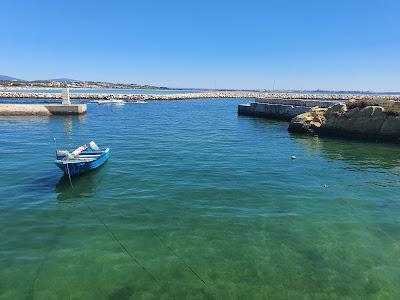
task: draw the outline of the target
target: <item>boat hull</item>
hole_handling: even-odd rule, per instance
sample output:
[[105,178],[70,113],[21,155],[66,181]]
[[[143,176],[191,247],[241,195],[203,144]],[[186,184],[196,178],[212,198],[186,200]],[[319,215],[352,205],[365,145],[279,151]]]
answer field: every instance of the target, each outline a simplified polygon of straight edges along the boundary
[[110,155],[108,148],[107,150],[103,155],[96,159],[91,161],[79,160],[56,160],[55,163],[66,175],[75,176],[77,176],[98,168],[101,166],[109,159]]

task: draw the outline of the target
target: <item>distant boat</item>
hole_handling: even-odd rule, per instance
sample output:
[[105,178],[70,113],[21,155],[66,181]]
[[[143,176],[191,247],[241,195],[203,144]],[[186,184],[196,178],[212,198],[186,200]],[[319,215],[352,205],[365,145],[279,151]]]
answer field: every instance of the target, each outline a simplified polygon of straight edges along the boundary
[[112,95],[108,96],[104,99],[93,100],[89,102],[95,103],[102,104],[112,104],[121,105],[125,104],[125,101],[121,99],[116,99]]
[[132,104],[147,104],[147,102],[143,100],[135,100],[133,101],[128,101],[125,103]]
[[71,176],[75,176],[80,175],[95,169],[99,167],[105,163],[108,159],[110,155],[109,148],[99,149],[97,145],[93,141],[89,143],[89,148],[85,145],[78,148],[71,152],[63,150],[57,150],[55,163],[66,175]]
[[125,101],[120,99],[116,99],[110,98],[109,99],[101,100],[94,100],[89,102],[100,104],[107,104],[124,105],[125,103]]

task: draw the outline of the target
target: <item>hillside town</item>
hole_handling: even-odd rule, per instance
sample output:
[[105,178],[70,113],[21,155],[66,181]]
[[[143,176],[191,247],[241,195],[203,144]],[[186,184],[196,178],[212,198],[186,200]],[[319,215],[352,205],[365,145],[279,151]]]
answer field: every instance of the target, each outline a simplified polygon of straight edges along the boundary
[[84,81],[68,79],[41,80],[28,81],[16,79],[14,80],[0,80],[0,89],[6,90],[11,89],[43,88],[44,89],[66,88],[77,89],[167,89],[169,88],[147,85],[132,84],[122,83],[99,82],[97,81]]

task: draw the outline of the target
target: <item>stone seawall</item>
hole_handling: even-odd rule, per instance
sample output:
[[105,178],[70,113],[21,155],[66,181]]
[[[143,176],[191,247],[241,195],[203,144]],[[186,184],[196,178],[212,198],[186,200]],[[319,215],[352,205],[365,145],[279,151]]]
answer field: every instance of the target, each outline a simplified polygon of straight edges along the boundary
[[[71,93],[70,95],[71,99],[91,100],[108,99],[106,98],[121,99],[127,101],[144,100],[148,101],[157,100],[176,100],[199,99],[210,99],[233,98],[255,98],[257,102],[261,103],[270,101],[272,99],[283,99],[306,100],[346,101],[347,100],[370,100],[375,99],[400,101],[400,96],[384,96],[353,94],[301,94],[279,93],[247,92],[231,92],[233,91],[220,92],[216,91],[214,92],[185,93],[171,94],[115,94],[93,93]],[[61,93],[48,93],[18,92],[14,92],[0,91],[0,98],[13,98],[18,99],[22,98],[31,99],[61,99],[62,95]]]
[[316,106],[321,107],[328,107],[338,102],[338,101],[305,100],[296,99],[292,100],[286,99],[269,99],[268,102],[255,102],[248,104],[242,104],[238,106],[238,114],[241,115],[253,116],[285,120],[289,121],[295,117],[301,114],[308,112],[311,108]]
[[238,114],[240,115],[255,116],[268,118],[275,119],[287,120],[289,121],[296,116],[304,113],[309,111],[311,108],[303,106],[297,106],[280,104],[258,103],[254,102],[249,104],[242,104],[238,106]]

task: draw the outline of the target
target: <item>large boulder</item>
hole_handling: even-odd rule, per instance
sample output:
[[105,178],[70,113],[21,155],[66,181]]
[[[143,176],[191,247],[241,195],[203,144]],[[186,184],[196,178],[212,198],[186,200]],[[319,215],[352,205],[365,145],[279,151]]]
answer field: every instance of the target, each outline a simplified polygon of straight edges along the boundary
[[289,127],[289,132],[302,132],[325,135],[343,136],[372,139],[381,140],[388,140],[396,142],[400,142],[400,111],[398,103],[380,103],[380,104],[356,101],[351,101],[346,103],[339,103],[332,106],[327,109],[314,108],[309,112],[300,115],[291,120]]
[[315,133],[318,128],[325,122],[325,113],[327,109],[325,108],[314,107],[308,112],[299,115],[292,119],[289,125],[289,132],[308,133]]

